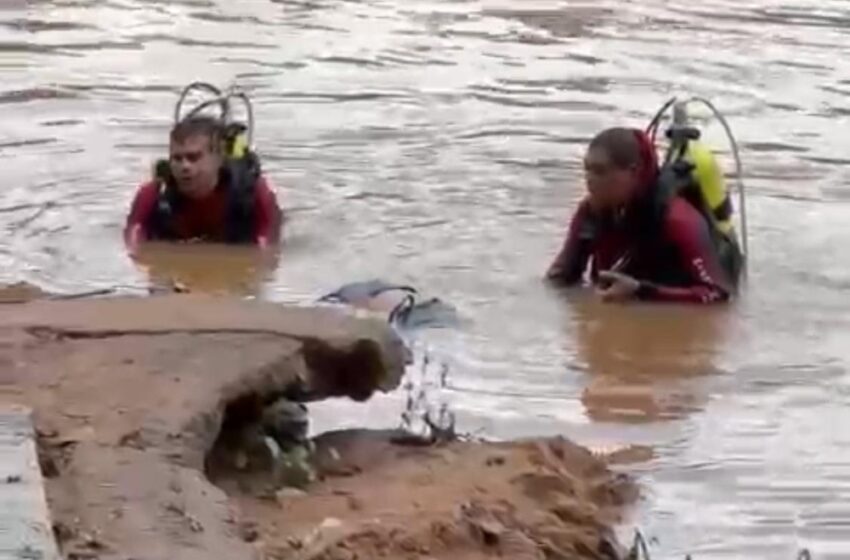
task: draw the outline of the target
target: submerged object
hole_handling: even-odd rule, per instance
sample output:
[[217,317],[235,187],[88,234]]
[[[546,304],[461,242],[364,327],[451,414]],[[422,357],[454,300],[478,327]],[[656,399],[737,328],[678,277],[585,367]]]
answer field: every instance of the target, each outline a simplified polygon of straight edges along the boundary
[[453,306],[437,298],[422,299],[418,291],[411,286],[392,283],[377,279],[346,284],[335,291],[319,298],[318,302],[343,304],[387,313],[387,321],[399,329],[410,329],[426,327],[443,327],[456,326],[458,322],[457,311]]

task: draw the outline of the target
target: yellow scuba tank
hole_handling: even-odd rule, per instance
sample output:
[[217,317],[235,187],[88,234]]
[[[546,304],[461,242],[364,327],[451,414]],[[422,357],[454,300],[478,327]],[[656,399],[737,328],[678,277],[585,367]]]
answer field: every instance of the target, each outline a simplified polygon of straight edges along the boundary
[[733,209],[721,167],[714,153],[701,139],[702,134],[699,129],[689,124],[686,103],[674,101],[670,102],[673,109],[673,121],[666,133],[670,143],[665,163],[684,162],[689,170],[689,181],[692,188],[696,187],[713,226],[725,236],[734,236],[734,227],[732,221]]
[[[694,182],[698,187],[716,226],[723,234],[730,235],[735,230],[732,221],[731,201],[728,194],[723,172],[717,158],[711,149],[705,144],[697,140],[689,140],[682,156],[687,161],[694,166],[691,173]],[[725,205],[728,205],[728,210],[724,211]]]
[[[223,147],[225,156],[232,160],[240,160],[248,156],[251,151],[251,145],[254,122],[252,105],[247,95],[234,87],[225,92],[210,84],[203,82],[194,82],[185,87],[175,107],[174,120],[175,124],[186,118],[199,114],[204,110],[211,107],[218,107],[220,111],[219,119],[224,129]],[[195,107],[184,116],[182,111],[183,105],[190,93],[196,89],[213,96]],[[233,119],[231,111],[233,101],[240,101],[244,104],[247,114],[247,122],[243,124]]]
[[243,124],[235,122],[230,122],[225,125],[224,130],[224,153],[227,158],[231,160],[240,160],[244,158],[250,150],[247,128]]
[[229,157],[235,159],[240,159],[244,157],[248,149],[248,141],[246,132],[242,132],[235,136],[232,142],[228,156]]
[[[721,262],[733,283],[737,283],[739,276],[746,273],[746,262],[748,255],[747,220],[742,167],[737,143],[726,120],[711,102],[701,97],[682,99],[673,96],[656,112],[645,131],[654,145],[663,116],[672,108],[672,122],[665,135],[669,141],[661,171],[660,191],[662,198],[679,192],[682,187],[688,192],[687,199],[693,204],[699,204],[701,212],[709,222],[716,236],[715,242]],[[730,142],[737,180],[738,205],[734,208],[723,171],[716,155],[701,139],[701,131],[690,124],[687,107],[690,102],[697,102],[707,107],[722,125]],[[732,215],[739,212],[742,243],[740,247]],[[693,200],[692,195],[701,200]]]

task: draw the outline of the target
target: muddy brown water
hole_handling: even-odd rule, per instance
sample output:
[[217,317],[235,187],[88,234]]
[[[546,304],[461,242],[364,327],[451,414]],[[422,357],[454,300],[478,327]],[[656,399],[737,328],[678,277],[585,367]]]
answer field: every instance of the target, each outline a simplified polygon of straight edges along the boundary
[[[72,292],[119,285],[131,291],[158,279],[176,278],[200,289],[229,291],[281,301],[308,301],[345,282],[376,277],[406,281],[456,304],[468,323],[437,345],[452,358],[450,399],[463,429],[500,437],[562,433],[594,446],[644,445],[653,457],[625,468],[641,477],[645,496],[632,521],[655,539],[654,558],[787,558],[806,545],[821,559],[850,556],[850,464],[848,347],[850,198],[846,125],[850,114],[850,7],[840,1],[710,0],[698,3],[638,2],[318,0],[187,1],[123,0],[14,0],[0,5],[0,153],[5,181],[0,193],[0,280],[30,280],[50,289]],[[559,244],[570,208],[581,193],[580,158],[585,142],[601,127],[625,122],[642,126],[667,96],[682,91],[708,96],[726,113],[743,147],[750,207],[751,285],[740,302],[726,309],[604,307],[582,294],[565,295],[544,287],[539,278]],[[162,152],[176,94],[191,79],[238,83],[251,92],[258,117],[256,144],[290,216],[283,255],[270,266],[248,251],[153,248],[136,265],[124,255],[119,232],[133,190]],[[395,424],[403,398],[399,393],[362,405],[334,401],[314,408],[317,427]],[[723,147],[719,126],[711,124],[708,137]]]

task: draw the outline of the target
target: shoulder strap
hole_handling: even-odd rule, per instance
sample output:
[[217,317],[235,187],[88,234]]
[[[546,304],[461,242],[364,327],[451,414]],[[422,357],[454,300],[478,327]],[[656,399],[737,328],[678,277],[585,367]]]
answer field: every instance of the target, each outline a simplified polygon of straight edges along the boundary
[[[228,189],[228,201],[226,234],[228,243],[249,243],[253,240],[255,217],[255,188],[260,175],[260,161],[254,153],[248,152],[241,158],[227,160],[222,170],[222,177]],[[170,169],[168,160],[160,159],[154,165],[154,178],[160,185],[156,206],[146,226],[154,239],[173,239],[175,236],[172,222],[174,214],[180,205],[180,196]]]
[[658,176],[652,210],[653,218],[660,223],[664,216],[671,200],[677,196],[682,196],[692,203],[694,202],[687,194],[694,186],[692,172],[695,166],[680,156],[676,156],[664,164],[660,170]]
[[744,261],[736,240],[723,232],[718,226],[718,222],[730,218],[732,211],[731,201],[728,195],[721,205],[712,211],[694,177],[695,164],[689,161],[684,157],[688,147],[686,140],[672,153],[668,154],[659,176],[652,214],[653,227],[661,227],[668,207],[674,197],[680,197],[684,199],[702,215],[708,227],[711,238],[721,264],[733,285],[737,286]]
[[256,216],[255,199],[256,184],[260,178],[261,170],[259,158],[252,152],[247,152],[242,158],[228,159],[223,170],[228,190],[227,240],[232,243],[248,243],[253,241],[254,229]]
[[[736,241],[725,234],[718,228],[715,219],[718,213],[712,213],[705,201],[698,185],[694,181],[692,171],[695,165],[678,156],[665,164],[660,173],[653,208],[653,221],[654,227],[660,228],[666,215],[667,209],[672,199],[677,196],[684,199],[700,212],[707,224],[711,238],[723,268],[727,273],[734,286],[737,284],[743,264],[743,258]],[[725,203],[717,210],[724,210]],[[731,206],[727,209],[731,211]]]
[[172,219],[175,211],[179,204],[179,198],[174,179],[171,173],[168,159],[160,159],[155,162],[153,171],[154,179],[159,186],[158,191],[157,201],[146,226],[153,239],[170,239],[174,237]]

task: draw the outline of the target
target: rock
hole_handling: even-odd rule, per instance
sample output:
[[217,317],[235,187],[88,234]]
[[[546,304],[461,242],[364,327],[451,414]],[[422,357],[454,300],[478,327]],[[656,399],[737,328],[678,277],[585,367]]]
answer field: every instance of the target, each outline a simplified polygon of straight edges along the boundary
[[502,466],[505,464],[505,458],[502,456],[491,456],[493,457],[488,457],[485,464],[489,467]]
[[359,511],[363,509],[363,505],[362,501],[355,497],[349,496],[347,499],[348,506],[351,511]]
[[281,454],[275,466],[274,479],[277,486],[283,486],[303,489],[316,479],[316,473],[310,461],[311,455],[309,449],[304,445],[299,445]]
[[284,451],[291,447],[304,444],[308,439],[309,422],[307,408],[302,403],[294,402],[284,398],[280,398],[263,410],[261,423],[265,433],[274,438]]
[[315,558],[317,559],[325,556],[326,552],[337,547],[343,540],[347,533],[348,529],[344,523],[338,519],[334,518],[325,518],[319,526],[314,528],[305,538],[301,539],[301,546],[304,552],[298,557],[307,560]]
[[291,487],[285,487],[275,492],[275,498],[280,505],[285,507],[288,501],[292,499],[295,499],[307,496],[306,492],[300,489]]
[[[62,545],[65,558],[89,552],[84,535],[95,527],[121,558],[200,560],[215,557],[242,560],[253,558],[256,551],[232,527],[231,505],[223,492],[209,482],[208,450],[214,448],[228,416],[237,425],[247,421],[233,411],[254,409],[233,403],[269,402],[281,394],[299,395],[309,400],[345,395],[363,400],[376,391],[396,387],[403,372],[403,343],[382,321],[355,318],[338,309],[295,308],[254,301],[193,295],[168,295],[148,298],[112,298],[64,301],[34,301],[6,307],[0,319],[0,345],[5,359],[4,382],[15,387],[14,399],[34,409],[37,429],[58,435],[38,442],[51,476],[45,487],[57,526],[75,528]],[[171,500],[173,486],[180,488],[179,505],[189,515],[163,514],[159,496]],[[294,472],[303,475],[303,449],[289,458]],[[73,441],[55,441],[71,434]]]
[[342,527],[343,523],[339,519],[333,518],[325,518],[318,528],[321,530],[336,529]]
[[245,542],[252,543],[256,542],[259,538],[259,532],[255,523],[242,523],[240,526],[240,533],[241,537]]

